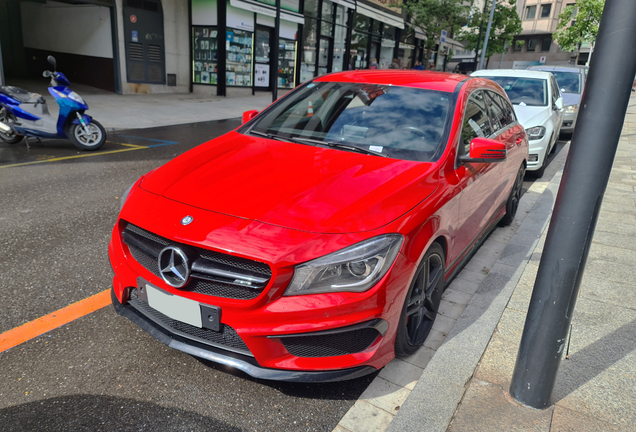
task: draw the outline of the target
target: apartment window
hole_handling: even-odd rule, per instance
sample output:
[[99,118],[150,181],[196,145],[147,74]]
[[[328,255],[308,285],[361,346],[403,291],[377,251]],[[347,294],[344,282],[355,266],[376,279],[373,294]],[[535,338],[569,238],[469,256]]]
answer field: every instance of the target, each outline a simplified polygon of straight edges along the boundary
[[552,39],[550,38],[546,38],[542,40],[541,45],[541,51],[544,52],[549,52],[552,43]]
[[530,6],[526,7],[526,11],[525,18],[527,20],[531,20],[535,19],[536,11],[536,5],[532,6]]
[[541,18],[548,18],[550,17],[551,9],[551,4],[546,4],[541,6]]
[[513,46],[513,51],[515,52],[519,52],[521,51],[524,44],[524,41],[522,40],[515,40]]
[[534,52],[536,48],[538,41],[537,39],[529,39],[527,42],[527,51],[530,52]]

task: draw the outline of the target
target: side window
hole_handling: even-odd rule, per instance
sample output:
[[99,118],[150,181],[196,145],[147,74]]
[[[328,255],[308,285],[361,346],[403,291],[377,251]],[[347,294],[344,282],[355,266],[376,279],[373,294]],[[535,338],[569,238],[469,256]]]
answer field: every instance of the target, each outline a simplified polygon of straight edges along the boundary
[[494,133],[498,133],[501,129],[505,128],[508,123],[506,121],[504,109],[500,99],[498,98],[496,93],[489,91],[484,91],[489,110],[490,118]]
[[511,105],[506,98],[498,94],[494,95],[499,99],[503,108],[505,117],[506,125],[509,125],[517,121],[515,116],[513,107]]
[[470,142],[477,137],[487,137],[492,134],[492,130],[489,121],[487,112],[481,91],[475,91],[470,97],[465,108],[461,136],[464,152],[463,154],[469,154]]
[[550,80],[552,88],[553,97],[552,98],[553,105],[560,96],[560,90],[558,87],[558,85],[553,75]]

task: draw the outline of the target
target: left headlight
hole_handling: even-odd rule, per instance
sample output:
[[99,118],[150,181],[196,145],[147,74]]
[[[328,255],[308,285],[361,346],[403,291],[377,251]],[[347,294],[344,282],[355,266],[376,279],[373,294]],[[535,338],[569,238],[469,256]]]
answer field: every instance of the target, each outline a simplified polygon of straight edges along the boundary
[[574,113],[577,111],[578,107],[577,105],[568,105],[566,106],[565,107],[565,113]]
[[85,104],[84,100],[76,92],[72,91],[68,94],[68,98],[76,102],[83,104]]
[[399,234],[390,234],[375,237],[322,257],[299,265],[295,267],[293,278],[285,292],[284,296],[337,292],[363,292],[374,286],[387,272],[395,260],[403,242],[403,236]]
[[529,140],[537,140],[543,138],[545,134],[546,130],[546,128],[542,126],[537,126],[530,128],[526,129],[526,132],[528,136]]

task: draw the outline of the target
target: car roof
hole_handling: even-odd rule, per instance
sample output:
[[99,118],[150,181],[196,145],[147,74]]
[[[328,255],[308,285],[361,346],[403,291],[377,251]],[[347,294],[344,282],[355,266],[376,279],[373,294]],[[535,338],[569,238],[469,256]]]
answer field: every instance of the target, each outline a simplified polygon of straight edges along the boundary
[[579,73],[583,73],[585,68],[580,66],[566,66],[553,65],[549,66],[533,66],[528,69],[533,70],[554,71],[568,72]]
[[495,70],[480,70],[472,73],[471,76],[476,77],[485,77],[496,76],[528,78],[546,79],[550,78],[551,73],[546,71],[523,70],[515,69],[499,69]]
[[377,69],[375,70],[360,70],[341,72],[324,75],[315,79],[314,82],[340,82],[365,83],[381,85],[392,85],[435,90],[447,92],[453,92],[459,83],[469,78],[465,75],[428,71],[406,70],[389,70]]

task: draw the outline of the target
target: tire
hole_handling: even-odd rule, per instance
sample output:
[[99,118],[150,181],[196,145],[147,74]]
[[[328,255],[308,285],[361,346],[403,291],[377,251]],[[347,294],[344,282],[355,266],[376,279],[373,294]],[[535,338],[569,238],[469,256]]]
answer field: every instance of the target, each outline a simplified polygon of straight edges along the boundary
[[507,226],[511,224],[515,217],[518,207],[521,196],[521,193],[523,185],[523,180],[525,173],[525,167],[522,165],[519,170],[512,189],[510,194],[506,203],[506,213],[499,223],[499,226]]
[[66,129],[67,136],[78,149],[89,151],[95,151],[102,147],[105,143],[107,135],[105,130],[101,124],[95,120],[91,120],[87,127],[91,133],[87,134],[82,125],[74,124],[70,124]]
[[[0,132],[0,139],[5,142],[9,144],[16,144],[20,142],[24,139],[23,135],[16,134],[15,132],[4,133]],[[0,110],[0,122],[10,125],[15,122],[13,115],[7,112],[5,108]]]
[[411,355],[421,347],[431,330],[438,311],[444,289],[445,262],[444,251],[438,243],[433,243],[426,253],[419,266],[407,293],[400,317],[395,344],[395,357],[405,357]]

